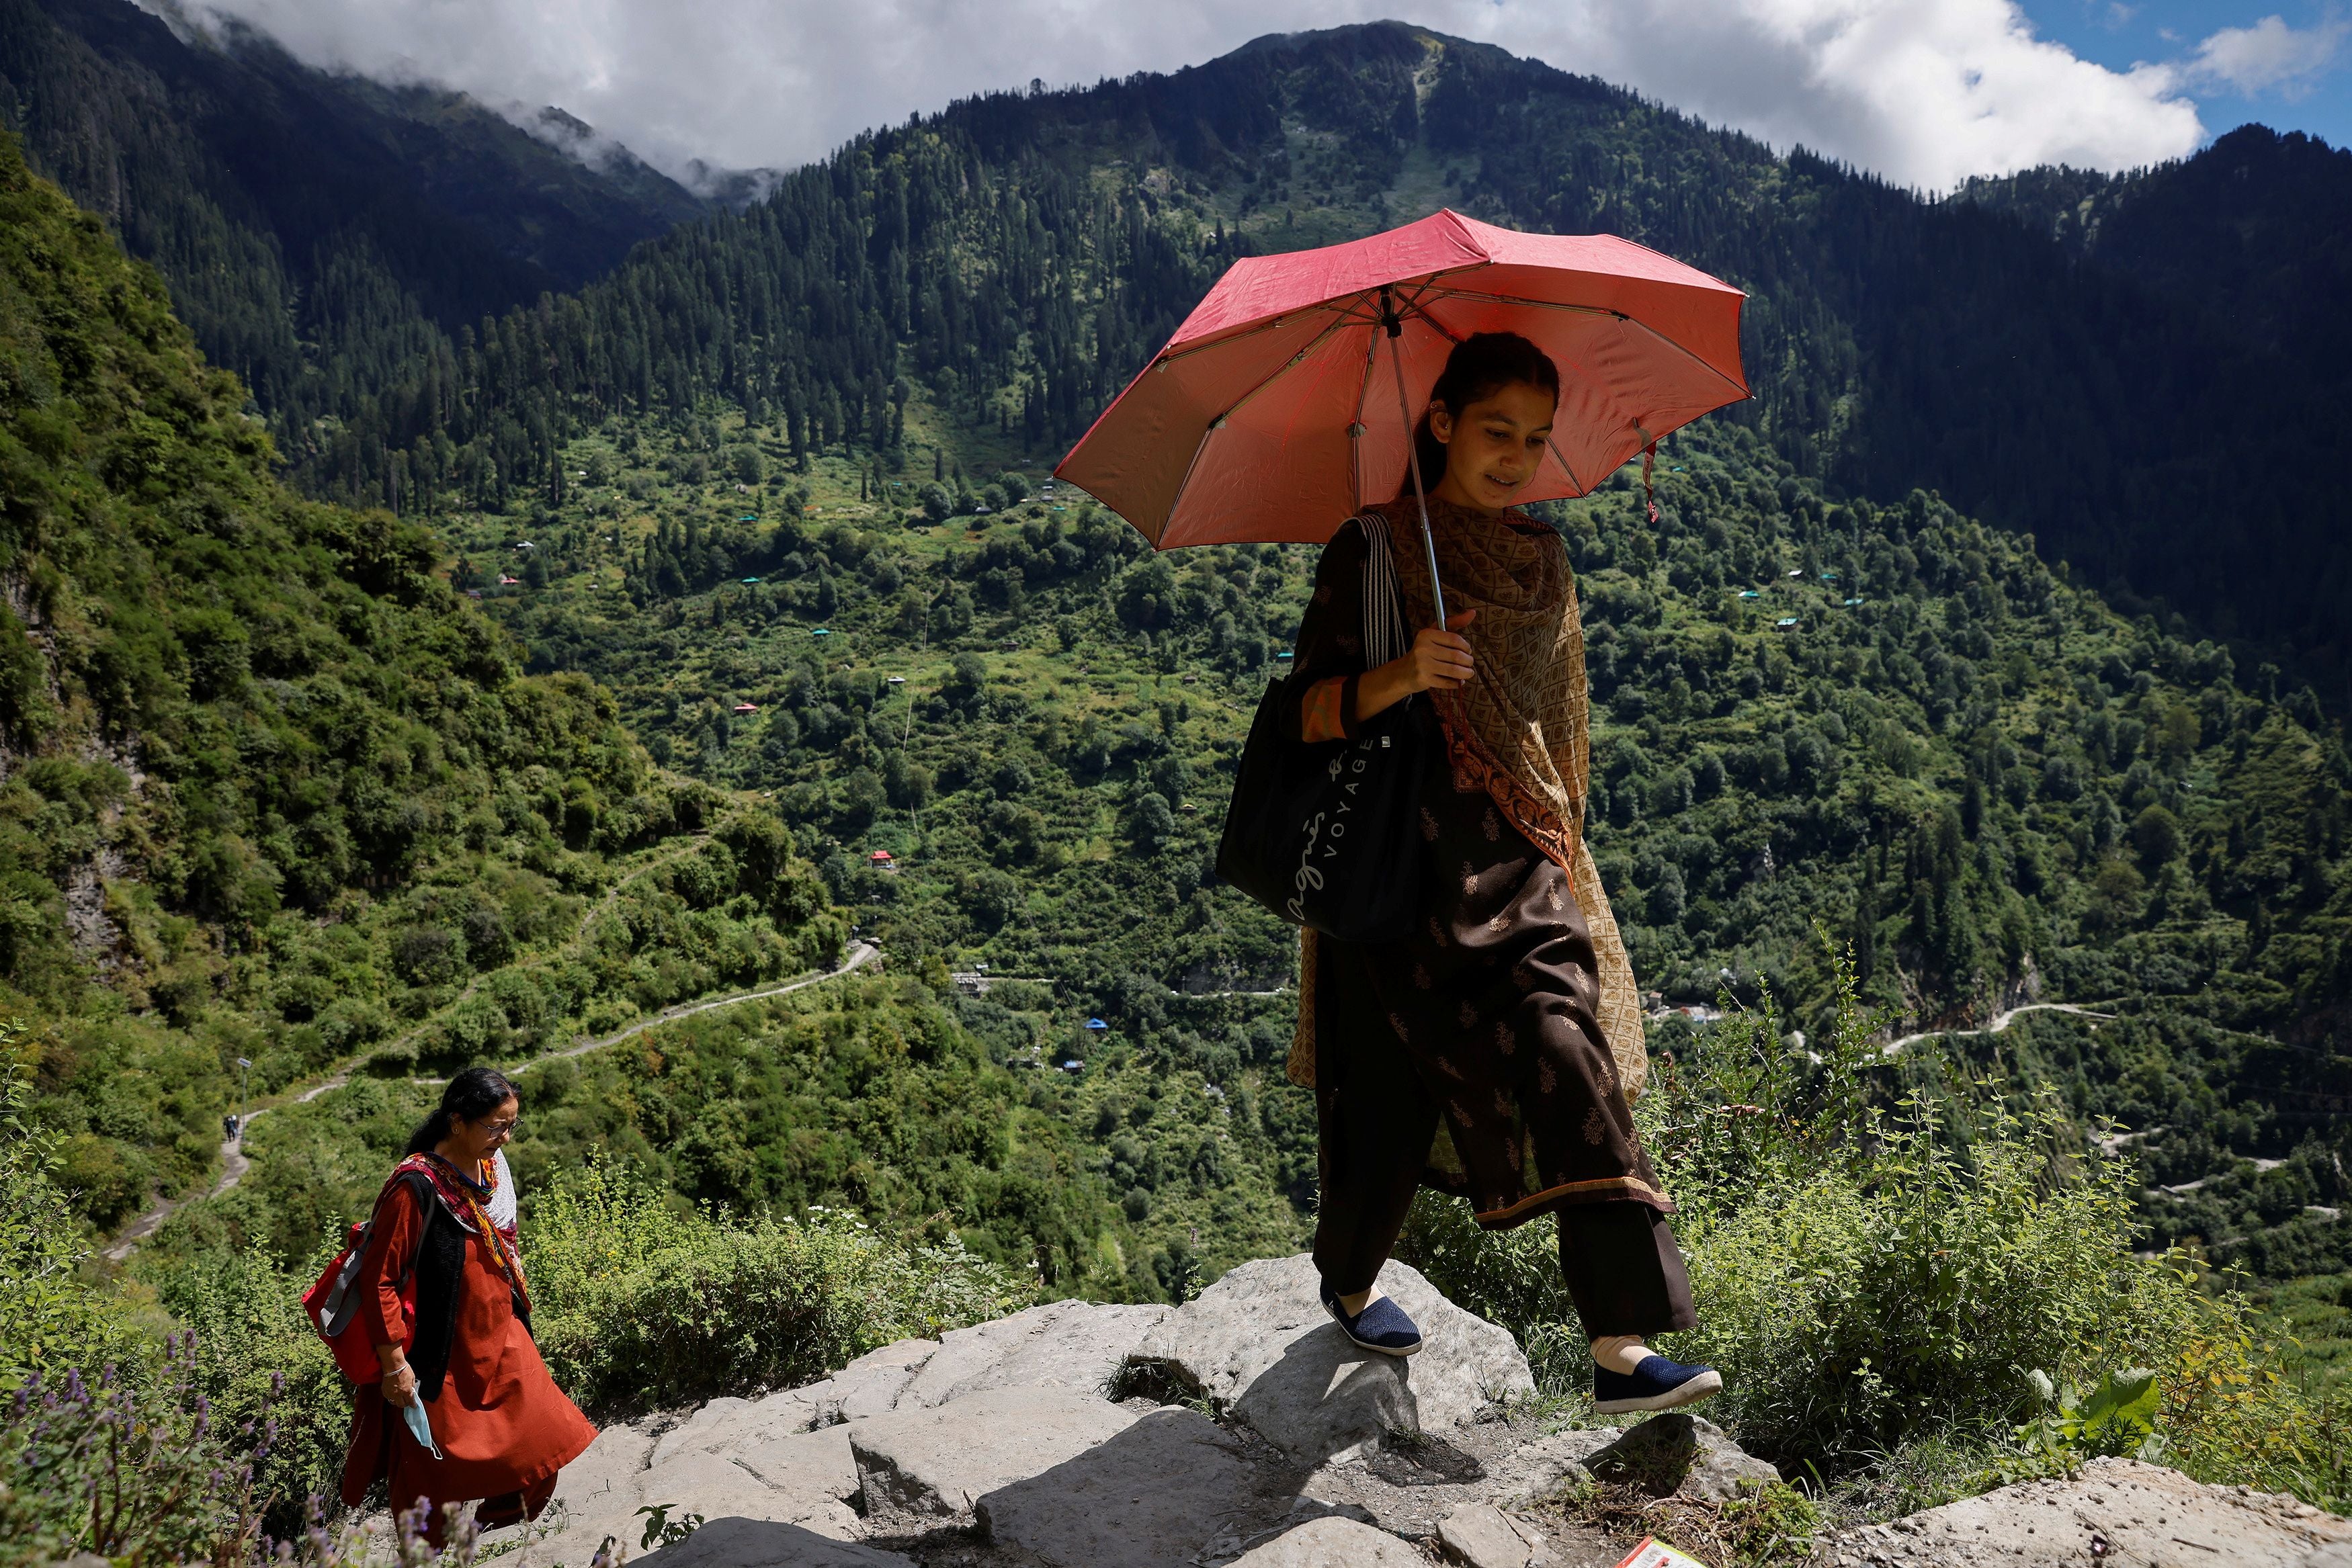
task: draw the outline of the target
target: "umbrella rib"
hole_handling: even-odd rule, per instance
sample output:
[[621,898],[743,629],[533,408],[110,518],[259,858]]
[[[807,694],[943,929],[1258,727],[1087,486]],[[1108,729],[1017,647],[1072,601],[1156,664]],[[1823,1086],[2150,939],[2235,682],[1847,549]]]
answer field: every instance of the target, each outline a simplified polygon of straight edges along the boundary
[[1335,308],[1335,301],[1324,301],[1294,309],[1260,320],[1239,331],[1189,345],[1181,349],[1164,350],[1146,369],[1152,370],[1199,352],[1223,347],[1265,331],[1273,330],[1297,318]]
[[1682,344],[1635,318],[1619,313],[1618,319],[1638,328],[1702,366],[1734,388],[1741,398],[1751,396],[1750,390],[1742,382],[1727,374],[1713,364]]
[[1351,476],[1354,509],[1360,511],[1363,506],[1362,435],[1367,428],[1364,420],[1364,407],[1379,340],[1377,334],[1368,334],[1366,354],[1353,419],[1349,426]]
[[1609,308],[1537,299],[1465,289],[1444,288],[1436,290],[1440,298],[1463,299],[1475,302],[1500,304],[1522,308],[1557,310],[1568,312],[1616,317],[1621,319],[1631,319],[1622,313]]
[[1591,495],[1591,490],[1575,474],[1554,440],[1548,434],[1545,439],[1546,444],[1568,478],[1576,488],[1580,497]]
[[[1357,314],[1359,308],[1370,305],[1370,291],[1360,291],[1355,295],[1321,301],[1292,309],[1253,324],[1244,329],[1160,353],[1148,369],[1152,368],[1276,328],[1287,320],[1316,311],[1335,311],[1343,318],[1377,325],[1377,316]],[[1438,287],[1436,279],[1460,272],[1475,271],[1490,264],[1482,261],[1465,267],[1452,268],[1431,276],[1423,285],[1423,291]],[[1414,295],[1409,304],[1418,300],[1421,295]],[[1465,298],[1497,298],[1472,295]]]
[[1451,344],[1458,345],[1465,340],[1436,318],[1425,308],[1417,304],[1409,302],[1404,308],[1410,315],[1427,323]]
[[1330,323],[1308,343],[1248,390],[1211,421],[1211,429],[1217,428],[1262,392],[1282,375],[1299,365],[1328,339],[1349,323],[1345,316]]
[[1182,499],[1211,436],[1225,426],[1226,421],[1286,371],[1300,365],[1313,350],[1347,324],[1344,319],[1329,323],[1314,340],[1280,365],[1206,424],[1160,526],[1163,536]]
[[1151,542],[1155,550],[1160,549],[1160,538],[1165,536],[1210,439],[1219,426],[1213,423],[1203,428],[1182,479],[1177,486],[1168,509],[1161,520],[1158,536],[1152,538]]

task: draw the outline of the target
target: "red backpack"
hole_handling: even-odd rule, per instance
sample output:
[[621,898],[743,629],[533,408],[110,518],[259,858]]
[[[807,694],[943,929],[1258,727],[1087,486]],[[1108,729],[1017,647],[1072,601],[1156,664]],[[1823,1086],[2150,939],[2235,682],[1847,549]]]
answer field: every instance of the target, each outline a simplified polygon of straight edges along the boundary
[[[334,1258],[301,1301],[316,1331],[331,1349],[341,1373],[354,1385],[364,1385],[380,1382],[383,1375],[373,1345],[357,1316],[362,1265],[373,1225],[373,1212],[369,1220],[351,1226],[345,1249]],[[402,1274],[400,1288],[404,1328],[402,1342],[404,1351],[414,1341],[415,1322],[415,1258]],[[378,1198],[378,1208],[395,1185],[423,1186],[426,1177],[396,1172]],[[431,1202],[425,1192],[417,1192],[420,1201]]]

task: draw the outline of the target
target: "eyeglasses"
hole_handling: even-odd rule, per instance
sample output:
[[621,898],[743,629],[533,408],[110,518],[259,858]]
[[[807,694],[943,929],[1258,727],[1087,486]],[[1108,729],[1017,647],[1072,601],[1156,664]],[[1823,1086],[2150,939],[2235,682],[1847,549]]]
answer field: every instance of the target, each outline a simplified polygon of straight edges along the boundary
[[521,1117],[518,1116],[502,1121],[489,1122],[483,1124],[483,1129],[486,1134],[493,1137],[509,1134],[518,1129],[521,1122]]

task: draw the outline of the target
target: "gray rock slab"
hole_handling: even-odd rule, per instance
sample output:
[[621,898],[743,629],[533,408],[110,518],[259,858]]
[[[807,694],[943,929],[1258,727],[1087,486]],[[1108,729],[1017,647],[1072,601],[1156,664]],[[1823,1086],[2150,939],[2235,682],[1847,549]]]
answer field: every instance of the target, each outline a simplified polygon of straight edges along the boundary
[[778,1392],[752,1400],[722,1397],[710,1401],[659,1437],[649,1461],[656,1465],[688,1452],[724,1452],[744,1442],[778,1435],[807,1431],[834,1419],[824,1406],[835,1400],[835,1384],[829,1378],[813,1385]]
[[815,1408],[817,1425],[827,1425],[887,1413],[894,1409],[910,1380],[940,1348],[938,1341],[909,1339],[882,1346],[853,1361],[822,1383],[800,1391]]
[[690,1451],[713,1451],[724,1446],[741,1429],[740,1415],[753,1411],[752,1401],[722,1396],[707,1402],[666,1433],[656,1442],[650,1462],[656,1464]]
[[2290,1496],[2202,1485],[2176,1470],[2127,1459],[2092,1460],[2076,1479],[2017,1484],[1880,1525],[1838,1532],[1824,1544],[1822,1558],[1832,1565],[1887,1564],[1901,1568],[1958,1568],[1998,1563],[2011,1568],[2057,1568],[2101,1561],[2163,1568],[2261,1568],[2301,1563],[2320,1552],[2352,1545],[2352,1521],[2306,1506]]
[[947,1333],[901,1391],[898,1403],[935,1407],[969,1394],[1005,1386],[1060,1386],[1085,1393],[1099,1393],[1115,1369],[1172,1310],[1163,1305],[1107,1305],[1065,1301],[1027,1309],[1013,1315]]
[[1586,1469],[1601,1480],[1632,1482],[1657,1497],[1675,1496],[1695,1500],[1724,1501],[1737,1495],[1742,1485],[1768,1483],[1781,1479],[1774,1467],[1744,1452],[1723,1430],[1704,1419],[1681,1411],[1654,1416],[1626,1431],[1582,1460]]
[[568,1512],[575,1514],[601,1497],[626,1496],[634,1506],[637,1479],[649,1462],[657,1441],[646,1427],[636,1423],[605,1426],[585,1451],[560,1472],[554,1499],[564,1503]]
[[837,1427],[814,1433],[780,1436],[737,1454],[692,1449],[623,1478],[608,1488],[565,1494],[575,1467],[567,1467],[558,1490],[566,1504],[557,1533],[522,1548],[517,1568],[585,1563],[608,1534],[635,1554],[646,1521],[635,1513],[642,1504],[667,1504],[673,1520],[696,1512],[711,1521],[726,1518],[793,1525],[812,1535],[847,1541],[857,1532],[858,1518],[847,1500],[856,1495],[857,1480],[845,1429]]
[[1311,1464],[1362,1451],[1388,1430],[1435,1432],[1477,1421],[1507,1400],[1534,1393],[1528,1364],[1507,1332],[1451,1304],[1416,1270],[1391,1260],[1379,1274],[1379,1286],[1409,1312],[1424,1334],[1424,1349],[1410,1359],[1360,1352],[1342,1334],[1319,1302],[1319,1278],[1307,1255],[1243,1263],[1147,1334],[1136,1356],[1162,1364],[1292,1455]]
[[[726,1456],[731,1464],[773,1492],[785,1496],[829,1499],[846,1503],[857,1496],[860,1487],[847,1427],[836,1426],[799,1434],[780,1434],[747,1443]],[[663,1471],[659,1466],[649,1473],[645,1486],[652,1486]]]
[[1528,1568],[1538,1550],[1500,1511],[1486,1503],[1465,1503],[1455,1508],[1439,1526],[1439,1542],[1447,1553],[1468,1568]]
[[1346,1519],[1327,1517],[1307,1522],[1251,1550],[1233,1563],[1229,1568],[1426,1568],[1426,1558],[1404,1542],[1370,1525]]
[[1619,1438],[1620,1433],[1614,1428],[1570,1428],[1549,1435],[1516,1449],[1494,1468],[1491,1495],[1504,1510],[1524,1508],[1549,1494],[1570,1476],[1585,1477],[1584,1461]]
[[1165,1408],[1151,1411],[1104,1441],[1048,1469],[976,1499],[976,1519],[993,1542],[1023,1549],[1057,1568],[1174,1568],[1190,1562],[1254,1501],[1250,1469],[1238,1455],[1234,1439],[1195,1410]]
[[[621,1538],[640,1500],[638,1484],[656,1439],[646,1423],[606,1426],[586,1451],[562,1470],[549,1511],[535,1528],[500,1531],[488,1538],[493,1544],[509,1536],[521,1542],[503,1562],[516,1568],[539,1568],[561,1563],[577,1567],[588,1562],[607,1534]],[[639,1521],[635,1531],[625,1533],[625,1542],[634,1552],[643,1529]],[[536,1529],[551,1531],[534,1541]]]
[[969,1516],[978,1499],[1052,1469],[1109,1440],[1139,1420],[1137,1414],[1091,1395],[1052,1389],[1005,1388],[982,1391],[930,1409],[908,1409],[850,1422],[847,1434],[867,1512],[898,1511],[944,1517]]
[[634,1560],[638,1568],[917,1568],[908,1557],[848,1542],[829,1539],[788,1523],[736,1517],[714,1518],[685,1540]]

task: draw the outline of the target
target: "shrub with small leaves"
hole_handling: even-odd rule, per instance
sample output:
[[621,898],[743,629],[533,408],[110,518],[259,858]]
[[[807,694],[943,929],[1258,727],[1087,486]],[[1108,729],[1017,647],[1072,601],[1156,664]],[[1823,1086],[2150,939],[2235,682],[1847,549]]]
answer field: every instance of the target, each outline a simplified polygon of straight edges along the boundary
[[44,1563],[88,1551],[131,1567],[202,1561],[225,1568],[253,1556],[261,1528],[254,1485],[256,1466],[267,1458],[276,1430],[266,1411],[234,1431],[221,1431],[195,1383],[193,1336],[174,1335],[166,1345],[163,1375],[152,1388],[137,1388],[108,1366],[90,1381],[70,1369],[53,1380],[37,1373],[19,1385],[0,1416],[0,1568]]
[[538,1311],[533,1326],[551,1369],[566,1390],[590,1409],[624,1409],[748,1393],[809,1381],[881,1343],[992,1318],[1028,1303],[1036,1285],[967,1252],[957,1239],[925,1247],[887,1236],[846,1212],[814,1207],[800,1218],[731,1218],[711,1209],[680,1210],[626,1164],[596,1161],[558,1181],[536,1201],[525,1250]]

